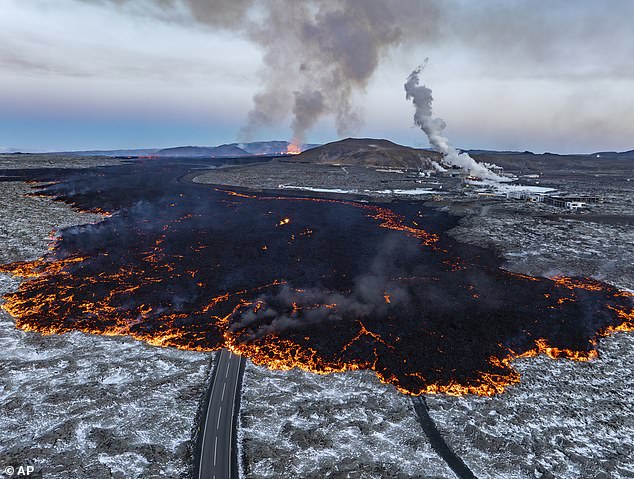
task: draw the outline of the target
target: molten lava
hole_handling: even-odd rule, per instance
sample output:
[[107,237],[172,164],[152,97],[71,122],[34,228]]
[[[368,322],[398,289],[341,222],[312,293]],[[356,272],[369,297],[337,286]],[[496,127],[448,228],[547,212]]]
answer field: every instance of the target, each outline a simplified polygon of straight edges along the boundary
[[502,270],[501,260],[487,250],[459,243],[446,234],[459,220],[409,202],[380,205],[316,198],[256,195],[237,191],[226,191],[172,181],[187,171],[183,165],[156,159],[148,169],[143,162],[86,172],[56,172],[62,179],[39,172],[23,172],[25,178],[40,182],[38,194],[64,201],[84,211],[117,211],[98,223],[70,228],[51,238],[50,252],[40,260],[0,266],[0,272],[24,278],[17,291],[7,294],[2,307],[14,317],[18,328],[52,335],[75,331],[107,335],[128,335],[154,345],[206,351],[227,347],[261,365],[279,369],[299,368],[321,374],[362,369],[373,370],[381,380],[408,394],[497,394],[521,379],[512,365],[514,359],[544,354],[553,359],[591,360],[597,356],[597,340],[611,333],[634,330],[633,295],[592,279],[566,277],[536,278]]
[[301,153],[302,152],[301,147],[301,146],[297,140],[294,140],[288,144],[286,154],[293,155],[297,155]]

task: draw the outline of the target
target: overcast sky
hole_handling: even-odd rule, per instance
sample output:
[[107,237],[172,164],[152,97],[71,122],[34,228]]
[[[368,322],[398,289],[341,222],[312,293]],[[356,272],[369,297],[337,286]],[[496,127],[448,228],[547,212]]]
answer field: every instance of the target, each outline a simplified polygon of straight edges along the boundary
[[[284,21],[262,34],[263,23],[284,11],[285,0],[266,2],[234,1],[245,9],[225,12],[226,2],[180,0],[0,0],[0,150],[50,150],[210,145],[236,141],[254,107],[253,95],[273,89],[281,100],[280,117],[249,130],[253,140],[292,139],[292,98],[300,82],[327,96],[331,93],[312,77],[328,58],[336,59],[341,43],[326,55],[318,49],[333,43],[323,37],[364,26],[346,24],[346,18],[332,30],[310,33],[303,26],[293,35],[284,33]],[[634,149],[634,0],[521,1],[485,0],[428,0],[393,2],[391,8],[400,10],[384,21],[389,27],[377,47],[378,63],[362,79],[338,88],[352,103],[356,121],[342,129],[337,121],[336,95],[305,130],[307,143],[337,140],[343,131],[354,136],[379,137],[414,146],[428,146],[422,131],[412,127],[413,106],[404,97],[403,84],[410,71],[428,57],[430,61],[420,80],[434,91],[434,114],[448,122],[446,133],[458,147],[567,152]],[[353,12],[375,2],[337,0],[332,3]],[[308,56],[321,58],[308,73],[303,70]],[[312,1],[312,14],[319,18],[321,2]],[[357,36],[345,34],[342,38],[352,43]],[[301,20],[312,26],[313,18],[303,16]]]

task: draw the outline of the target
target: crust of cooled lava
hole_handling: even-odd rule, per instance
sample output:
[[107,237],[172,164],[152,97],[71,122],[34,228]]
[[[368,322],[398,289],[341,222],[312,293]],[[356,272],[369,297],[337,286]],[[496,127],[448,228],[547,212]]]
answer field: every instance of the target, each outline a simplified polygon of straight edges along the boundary
[[[507,478],[625,478],[634,477],[634,386],[634,334],[620,333],[599,341],[599,359],[582,363],[539,356],[514,362],[523,380],[495,397],[429,397],[430,414],[448,443],[478,477]],[[454,477],[432,450],[419,426],[408,398],[378,381],[372,372],[355,372],[321,376],[299,371],[278,372],[249,364],[246,369],[239,430],[241,460],[244,477],[355,477]],[[27,413],[34,411],[45,419],[49,410],[39,401],[43,397],[54,405],[55,394],[80,386],[66,381],[66,363],[20,352],[4,353],[12,373],[8,400],[16,401],[4,430],[16,429],[11,438],[11,455],[0,459],[24,457],[25,437],[40,437],[45,447],[35,455],[60,471],[66,466],[80,474],[84,463],[106,476],[107,468],[116,473],[122,461],[128,461],[141,472],[168,475],[173,471],[149,464],[154,460],[144,438],[159,434],[158,438],[179,437],[174,450],[162,449],[162,454],[171,454],[175,472],[187,470],[182,460],[188,431],[202,390],[184,391],[203,385],[208,369],[200,353],[181,353],[151,348],[129,340],[115,340],[78,334],[45,338],[11,329],[5,314],[2,333],[17,348],[34,344],[42,350],[60,349],[59,358],[85,373],[86,398],[104,393],[104,376],[113,384],[128,366],[128,358],[143,365],[144,376],[121,380],[129,392],[153,378],[152,387],[140,390],[151,396],[127,398],[127,406],[141,410],[137,424],[147,435],[124,435],[110,413],[100,416],[96,424],[85,422],[95,408],[80,402],[72,420],[38,429]],[[458,240],[495,248],[506,259],[508,269],[533,275],[588,274],[620,287],[634,289],[631,227],[627,224],[634,196],[621,171],[596,179],[593,172],[565,174],[543,174],[543,182],[587,194],[600,194],[605,201],[586,212],[571,214],[553,207],[479,197],[475,188],[466,188],[458,180],[438,179],[444,186],[441,201],[429,203],[465,217],[452,233]],[[268,163],[216,170],[197,176],[196,181],[270,190],[300,181],[302,187],[380,190],[411,187],[412,179],[400,174],[378,172],[370,168],[294,164],[279,160]],[[177,432],[141,428],[162,427],[165,408],[177,403],[179,408],[170,419],[180,425]],[[105,456],[92,456],[77,445],[84,439],[105,449]],[[44,240],[30,254],[11,254],[6,260],[27,259],[41,254]],[[37,384],[43,373],[29,374],[22,371],[46,363],[46,383]],[[32,397],[17,392],[23,383],[42,390]],[[98,410],[109,411],[109,403],[98,402]],[[105,398],[111,401],[120,396],[125,388]],[[85,361],[68,357],[78,351]],[[30,218],[21,211],[15,218]],[[162,412],[152,415],[158,403]],[[23,230],[35,230],[29,222]],[[109,366],[111,359],[125,358]],[[16,281],[6,286],[15,290]],[[89,469],[91,477],[101,477]]]
[[[153,347],[129,338],[112,338],[75,333],[58,336],[45,336],[18,330],[10,316],[0,309],[0,360],[3,384],[0,394],[2,409],[0,416],[0,464],[16,466],[30,464],[46,478],[90,477],[94,478],[163,477],[186,477],[190,472],[196,414],[205,391],[210,371],[210,356],[206,354]],[[50,230],[100,220],[100,216],[75,212],[66,205],[43,198],[25,196],[31,189],[22,183],[8,182],[0,185],[0,263],[31,259],[41,257],[47,250]],[[54,159],[3,156],[0,160],[2,168],[72,167],[104,165],[114,161],[101,159],[92,163],[87,159],[64,162]],[[0,296],[17,289],[19,281],[7,275],[0,275]]]
[[[634,478],[634,343],[632,333],[620,333],[599,341],[599,358],[588,362],[553,360],[542,355],[513,362],[522,379],[503,394],[490,397],[466,396],[460,397],[430,396],[427,400],[432,418],[448,443],[478,477],[503,478]],[[362,468],[364,477],[455,477],[431,450],[414,418],[410,401],[366,372],[341,373],[327,378],[301,372],[281,373],[250,365],[246,372],[241,414],[242,457],[245,477],[318,477],[328,470],[341,478]],[[482,199],[475,189],[446,182],[442,201],[427,203],[464,217],[451,234],[461,241],[494,248],[506,261],[507,269],[529,275],[580,274],[592,276],[622,288],[634,290],[634,232],[631,226],[634,199],[629,162],[612,164],[603,171],[584,168],[575,171],[575,161],[558,158],[549,172],[547,158],[532,171],[525,157],[504,160],[507,171],[542,174],[542,184],[567,191],[600,196],[603,202],[577,214],[549,206],[515,201]],[[202,182],[228,181],[239,186],[252,186],[250,172],[215,171],[197,179]],[[295,164],[291,173],[272,165],[257,169],[267,187],[289,180],[289,176],[305,170]],[[345,184],[333,167],[334,179],[327,175],[321,184],[319,175],[302,177],[303,185],[338,187]],[[354,180],[375,186],[380,179],[368,171]],[[311,450],[310,457],[296,460],[297,451]]]

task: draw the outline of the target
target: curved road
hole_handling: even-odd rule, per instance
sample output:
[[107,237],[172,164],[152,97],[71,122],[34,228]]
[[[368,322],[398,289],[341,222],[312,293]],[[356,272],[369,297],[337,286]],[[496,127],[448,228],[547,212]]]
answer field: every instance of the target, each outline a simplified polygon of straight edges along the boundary
[[432,447],[436,452],[448,465],[459,479],[478,479],[459,456],[457,456],[444,439],[429,414],[429,410],[426,402],[424,396],[413,396],[412,400],[415,411],[418,415],[419,421]]
[[237,478],[237,471],[233,470],[233,435],[234,417],[237,413],[236,403],[238,398],[241,379],[241,373],[245,360],[239,356],[233,354],[224,348],[219,352],[211,392],[203,425],[203,431],[198,475],[199,479],[230,479],[233,475]]

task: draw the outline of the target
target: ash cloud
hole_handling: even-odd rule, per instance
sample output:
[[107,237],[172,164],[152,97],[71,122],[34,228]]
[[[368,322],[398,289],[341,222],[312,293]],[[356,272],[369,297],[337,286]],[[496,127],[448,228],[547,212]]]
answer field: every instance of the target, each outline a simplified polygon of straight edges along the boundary
[[264,48],[265,63],[262,72],[265,81],[263,90],[254,97],[254,107],[240,136],[247,140],[262,124],[264,119],[274,119],[279,113],[275,109],[287,104],[293,116],[292,125],[294,143],[303,143],[308,130],[324,115],[333,115],[339,136],[349,135],[356,131],[362,123],[362,113],[353,103],[354,94],[363,93],[383,54],[389,49],[401,43],[404,33],[396,14],[402,11],[395,2],[351,0],[336,0],[329,2],[312,1],[291,3],[282,1],[268,3],[264,21],[249,30],[248,36]]
[[[478,64],[487,65],[487,75],[551,75],[555,72],[588,74],[587,67],[577,60],[579,45],[585,45],[584,52],[593,62],[592,76],[615,68],[629,79],[631,72],[624,67],[624,59],[631,56],[630,27],[626,20],[632,17],[632,2],[617,0],[607,9],[595,2],[580,0],[574,3],[555,0],[546,7],[535,7],[534,2],[523,0],[511,3],[495,0],[468,2],[461,0],[292,0],[211,0],[80,0],[92,4],[113,4],[133,14],[151,16],[167,21],[199,25],[227,30],[252,41],[262,50],[264,62],[256,80],[260,86],[253,99],[253,106],[239,135],[242,141],[251,140],[262,127],[286,121],[288,114],[292,116],[291,126],[296,144],[303,142],[309,129],[326,115],[334,118],[338,134],[342,136],[353,134],[363,123],[363,112],[355,100],[364,93],[382,58],[399,46],[412,53],[419,46],[454,45],[479,59]],[[574,119],[577,103],[565,114]]]

